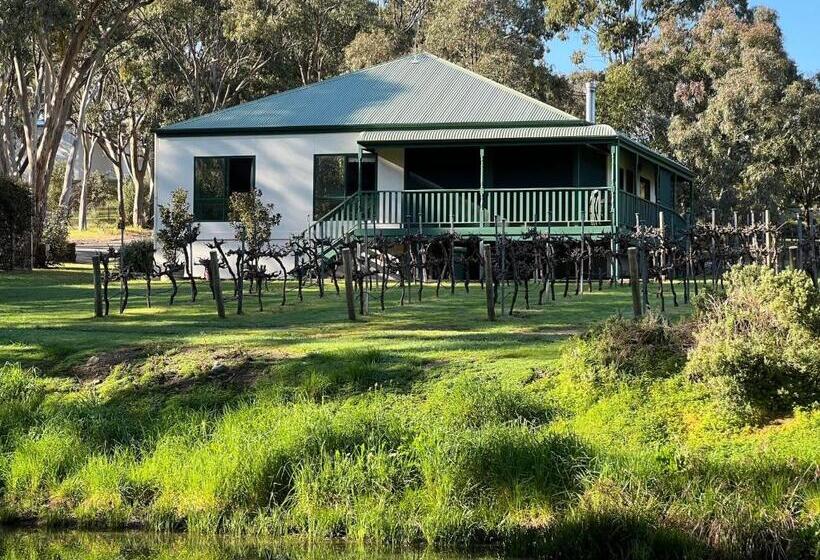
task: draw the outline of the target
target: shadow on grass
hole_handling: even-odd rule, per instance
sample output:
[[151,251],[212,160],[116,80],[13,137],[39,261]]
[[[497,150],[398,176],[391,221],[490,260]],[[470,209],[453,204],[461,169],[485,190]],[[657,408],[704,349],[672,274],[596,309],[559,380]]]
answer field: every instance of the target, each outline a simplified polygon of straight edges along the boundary
[[[143,356],[129,364],[105,364],[118,379],[106,381],[106,375],[97,371],[92,382],[102,388],[105,382],[112,387],[84,391],[71,398],[64,397],[49,403],[46,413],[51,420],[66,423],[78,429],[93,448],[110,450],[120,445],[129,446],[156,439],[175,425],[194,415],[201,415],[214,422],[233,406],[256,399],[257,395],[274,393],[289,400],[305,398],[319,400],[348,397],[374,390],[402,393],[409,391],[414,383],[424,378],[428,364],[425,360],[408,357],[402,354],[372,349],[312,353],[302,357],[252,358],[237,364],[228,364],[216,373],[206,371],[211,365],[210,358],[205,354],[203,367],[207,373],[180,376],[171,371],[158,371],[149,379],[142,378]],[[133,356],[128,352],[123,352],[122,356]]]

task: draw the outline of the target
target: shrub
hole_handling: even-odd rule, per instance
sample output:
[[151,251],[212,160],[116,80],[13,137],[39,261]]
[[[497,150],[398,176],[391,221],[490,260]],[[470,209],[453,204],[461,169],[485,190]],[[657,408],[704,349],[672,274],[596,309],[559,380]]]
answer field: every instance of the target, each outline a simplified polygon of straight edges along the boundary
[[685,371],[692,379],[707,382],[735,404],[750,408],[756,415],[787,411],[797,405],[805,405],[820,400],[820,295],[813,287],[810,279],[804,272],[791,270],[778,273],[762,266],[734,267],[727,275],[727,289],[725,297],[712,297],[703,304],[705,310],[698,319],[694,345]]
[[172,192],[170,205],[158,205],[158,212],[161,225],[156,234],[157,239],[160,244],[165,260],[171,263],[177,263],[179,254],[184,253],[187,260],[187,246],[198,239],[200,226],[194,224],[194,218],[188,202],[188,193],[182,186]]
[[123,245],[122,252],[122,262],[124,267],[129,269],[133,272],[144,274],[148,274],[153,270],[154,260],[154,246],[152,240],[134,240]]
[[69,227],[69,219],[70,217],[68,209],[62,207],[58,207],[53,210],[49,211],[44,226],[42,240],[49,248],[49,253],[48,257],[54,262],[60,262],[62,255],[65,255],[68,247]]
[[237,240],[243,241],[250,260],[255,260],[264,250],[271,238],[273,228],[280,223],[281,215],[275,212],[273,204],[264,204],[261,191],[257,189],[247,193],[235,193],[231,195],[229,217]]
[[666,377],[681,370],[685,359],[685,344],[686,338],[684,329],[670,325],[662,315],[649,314],[636,321],[617,316],[594,326],[585,333],[571,342],[563,357],[563,365],[575,375],[596,386],[606,386],[616,382],[634,379]]
[[32,199],[29,189],[21,183],[13,179],[5,177],[0,177],[0,269],[10,269],[23,263],[28,250],[31,221]]

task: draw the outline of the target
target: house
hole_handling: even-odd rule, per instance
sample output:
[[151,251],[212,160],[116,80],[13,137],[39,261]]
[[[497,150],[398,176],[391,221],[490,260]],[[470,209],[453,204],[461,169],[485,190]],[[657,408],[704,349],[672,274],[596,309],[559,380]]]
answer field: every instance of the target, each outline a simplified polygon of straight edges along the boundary
[[156,132],[156,203],[166,203],[176,187],[189,189],[195,216],[201,223],[201,239],[232,238],[233,232],[226,220],[229,194],[258,188],[283,217],[275,233],[278,241],[303,232],[331,240],[375,230],[390,236],[419,231],[434,234],[452,229],[463,234],[492,235],[500,224],[513,236],[535,226],[563,235],[612,233],[640,222],[655,225],[662,210],[669,216],[666,223],[680,231],[684,226],[693,175],[686,167],[602,124],[594,124],[594,88],[590,93],[586,121],[434,56],[423,53],[405,56],[389,62],[161,128]]

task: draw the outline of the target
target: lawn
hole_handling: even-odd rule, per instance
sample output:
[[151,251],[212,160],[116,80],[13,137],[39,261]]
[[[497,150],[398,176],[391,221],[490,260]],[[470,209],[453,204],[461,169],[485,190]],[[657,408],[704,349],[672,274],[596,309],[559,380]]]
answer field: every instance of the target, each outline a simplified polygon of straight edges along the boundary
[[[372,315],[354,323],[347,321],[345,301],[333,293],[321,300],[315,290],[307,290],[304,301],[298,303],[295,290],[289,290],[288,305],[280,307],[279,286],[273,286],[264,300],[265,312],[257,312],[255,297],[246,296],[243,317],[230,312],[236,307],[229,303],[227,319],[218,319],[206,282],[200,282],[198,302],[191,304],[187,284],[181,283],[176,305],[167,306],[169,283],[154,284],[153,308],[147,309],[143,284],[134,281],[126,314],[116,314],[117,292],[113,290],[111,315],[103,319],[93,319],[93,293],[90,267],[76,266],[68,268],[0,276],[0,361],[12,361],[37,366],[52,374],[69,373],[71,368],[94,354],[131,346],[201,347],[216,350],[237,345],[249,350],[282,351],[294,357],[312,352],[358,351],[375,348],[399,358],[412,357],[451,364],[456,371],[494,371],[502,359],[505,373],[527,373],[534,367],[544,367],[544,360],[555,357],[558,347],[555,342],[615,313],[631,314],[630,294],[626,287],[589,293],[563,300],[558,292],[558,302],[527,311],[519,300],[516,316],[493,323],[486,321],[485,295],[475,283],[467,295],[460,285],[453,297],[445,286],[437,299],[433,284],[424,289],[423,301],[400,307],[396,288],[389,293],[391,301],[383,314],[373,301]],[[674,316],[684,312],[684,308],[671,309]]]
[[[136,282],[127,313],[94,320],[89,268],[73,268],[0,276],[0,363],[9,362],[0,375],[0,498],[0,519],[104,528],[186,529],[193,532],[274,535],[297,534],[312,539],[343,537],[353,541],[463,548],[491,544],[507,552],[598,557],[605,555],[647,557],[772,556],[813,558],[818,552],[820,412],[802,409],[764,425],[743,425],[704,385],[677,375],[595,388],[586,378],[576,335],[595,323],[631,309],[628,288],[619,287],[559,300],[491,323],[487,322],[484,295],[478,286],[435,297],[433,285],[426,288],[423,301],[399,307],[397,290],[390,291],[387,309],[353,323],[347,321],[343,298],[308,290],[302,303],[292,291],[287,305],[279,306],[276,285],[259,313],[249,297],[245,315],[218,319],[205,283],[193,305],[183,284],[175,306],[167,306],[167,284],[159,284],[150,310]],[[689,312],[666,301],[673,321]]]

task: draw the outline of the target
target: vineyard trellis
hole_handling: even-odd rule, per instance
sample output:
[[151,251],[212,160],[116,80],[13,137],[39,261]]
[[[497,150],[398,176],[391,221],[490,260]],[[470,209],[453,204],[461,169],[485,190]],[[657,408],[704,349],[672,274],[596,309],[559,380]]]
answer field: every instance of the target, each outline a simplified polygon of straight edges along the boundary
[[[281,283],[277,298],[279,306],[286,306],[290,296],[302,303],[307,287],[315,287],[321,299],[330,293],[342,298],[343,250],[349,250],[352,262],[350,278],[359,315],[370,314],[372,305],[385,312],[390,294],[396,293],[400,307],[423,299],[428,288],[438,297],[446,285],[452,295],[460,282],[467,293],[473,280],[483,288],[492,274],[492,306],[500,306],[502,315],[512,315],[522,307],[528,309],[625,282],[629,247],[635,247],[638,255],[641,308],[665,311],[670,296],[672,307],[688,302],[707,286],[722,287],[724,271],[735,264],[762,264],[779,270],[788,266],[806,271],[817,289],[819,248],[816,213],[810,212],[779,223],[752,215],[720,224],[713,212],[711,219],[672,234],[661,219],[658,227],[637,223],[631,230],[614,234],[574,237],[553,235],[549,229],[530,228],[518,236],[507,235],[502,223],[494,237],[463,236],[454,230],[434,236],[417,233],[386,235],[374,228],[366,235],[336,239],[298,235],[279,245],[266,240],[250,248],[244,243],[226,250],[226,240],[214,238],[206,243],[211,255],[198,263],[210,271],[211,259],[217,259],[215,270],[234,287],[227,300],[235,302],[237,315],[244,312],[244,296],[254,296],[260,312],[273,282]],[[152,304],[152,281],[166,278],[171,282],[168,304],[176,303],[181,279],[191,285],[191,301],[196,301],[197,281],[192,271],[192,250],[198,228],[186,228],[178,250],[163,250],[158,261],[152,248],[150,257],[120,259],[123,251],[111,248],[95,257],[100,304],[97,315],[109,315],[112,286],[120,285],[120,314],[129,306],[129,290],[134,281],[145,281],[147,306]],[[205,275],[213,298],[217,298],[213,274]]]

